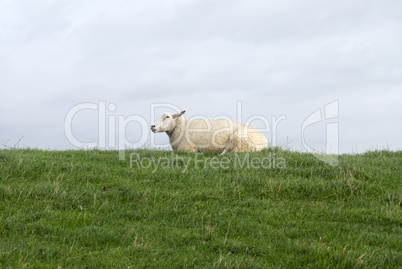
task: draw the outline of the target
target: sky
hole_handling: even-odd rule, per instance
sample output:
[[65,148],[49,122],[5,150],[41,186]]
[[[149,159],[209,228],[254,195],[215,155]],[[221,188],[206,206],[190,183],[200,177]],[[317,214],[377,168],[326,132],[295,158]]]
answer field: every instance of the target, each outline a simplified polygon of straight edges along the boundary
[[167,134],[151,134],[149,127],[161,113],[186,110],[185,117],[229,117],[261,129],[271,144],[299,151],[317,151],[327,153],[357,153],[379,149],[401,150],[402,118],[402,2],[397,0],[372,1],[368,0],[327,1],[265,0],[241,0],[95,1],[22,1],[2,0],[0,4],[0,139],[0,148],[23,147],[58,150],[97,147],[111,149],[119,146],[134,147],[169,148]]

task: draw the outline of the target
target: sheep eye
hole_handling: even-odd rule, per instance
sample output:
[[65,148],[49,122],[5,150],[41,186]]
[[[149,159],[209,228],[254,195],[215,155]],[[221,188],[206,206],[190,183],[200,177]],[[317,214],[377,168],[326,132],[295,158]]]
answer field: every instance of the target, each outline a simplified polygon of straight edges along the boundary
[[167,118],[171,118],[168,116],[164,117]]

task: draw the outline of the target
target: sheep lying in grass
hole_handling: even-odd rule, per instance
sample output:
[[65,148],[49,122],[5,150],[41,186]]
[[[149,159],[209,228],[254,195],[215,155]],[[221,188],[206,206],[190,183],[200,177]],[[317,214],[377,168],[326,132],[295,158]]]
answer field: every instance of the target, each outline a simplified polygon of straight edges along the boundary
[[160,132],[167,132],[170,144],[175,151],[202,152],[207,152],[223,154],[230,152],[242,152],[259,151],[268,147],[267,139],[262,134],[252,127],[248,126],[244,124],[227,119],[196,119],[186,120],[184,116],[185,110],[178,114],[164,113],[156,120],[155,124],[151,126],[151,130],[155,133]]

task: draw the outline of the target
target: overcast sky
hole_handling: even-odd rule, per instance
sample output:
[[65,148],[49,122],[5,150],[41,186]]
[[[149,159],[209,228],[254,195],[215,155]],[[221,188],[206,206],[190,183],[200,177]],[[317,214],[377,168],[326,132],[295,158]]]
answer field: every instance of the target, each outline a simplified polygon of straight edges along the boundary
[[[326,149],[326,143],[334,143],[333,132],[328,139],[327,124],[339,124],[339,153],[361,152],[372,149],[402,150],[402,1],[396,0],[373,1],[369,0],[325,1],[268,0],[226,1],[219,0],[145,1],[22,1],[2,0],[0,4],[0,143],[12,146],[23,136],[19,146],[48,149],[68,149],[77,147],[65,136],[65,119],[68,112],[79,104],[92,103],[98,105],[98,110],[79,110],[72,119],[72,132],[75,138],[83,143],[98,141],[98,113],[103,101],[114,105],[116,109],[106,110],[106,149],[110,146],[108,133],[115,132],[117,145],[119,129],[109,122],[137,114],[149,124],[154,121],[153,114],[171,110],[165,104],[175,105],[179,109],[186,109],[186,118],[198,116],[212,117],[225,115],[244,122],[254,115],[260,115],[272,122],[273,117],[287,117],[276,125],[277,145],[304,152],[306,144],[317,150]],[[134,121],[126,125],[126,139],[135,144],[146,136],[144,146],[150,146],[151,136],[147,128],[142,131],[141,122]],[[322,121],[308,126],[304,132],[304,146],[302,140],[302,125],[319,108],[322,112]],[[339,101],[338,117],[326,119],[324,106]],[[166,134],[156,134],[156,147],[168,142]],[[263,127],[262,121],[255,120],[250,125]],[[265,136],[272,142],[272,131]],[[238,119],[240,105],[242,118]]]

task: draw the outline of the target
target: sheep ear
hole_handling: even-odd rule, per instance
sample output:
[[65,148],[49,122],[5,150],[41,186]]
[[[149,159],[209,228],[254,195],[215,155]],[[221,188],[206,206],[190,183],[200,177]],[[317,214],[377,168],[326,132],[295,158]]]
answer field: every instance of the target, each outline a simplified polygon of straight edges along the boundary
[[182,110],[178,116],[179,117],[185,113],[186,111],[187,110],[183,110],[183,112]]
[[182,111],[178,114],[174,114],[173,117],[176,118],[180,117],[182,115],[187,111],[185,110]]

